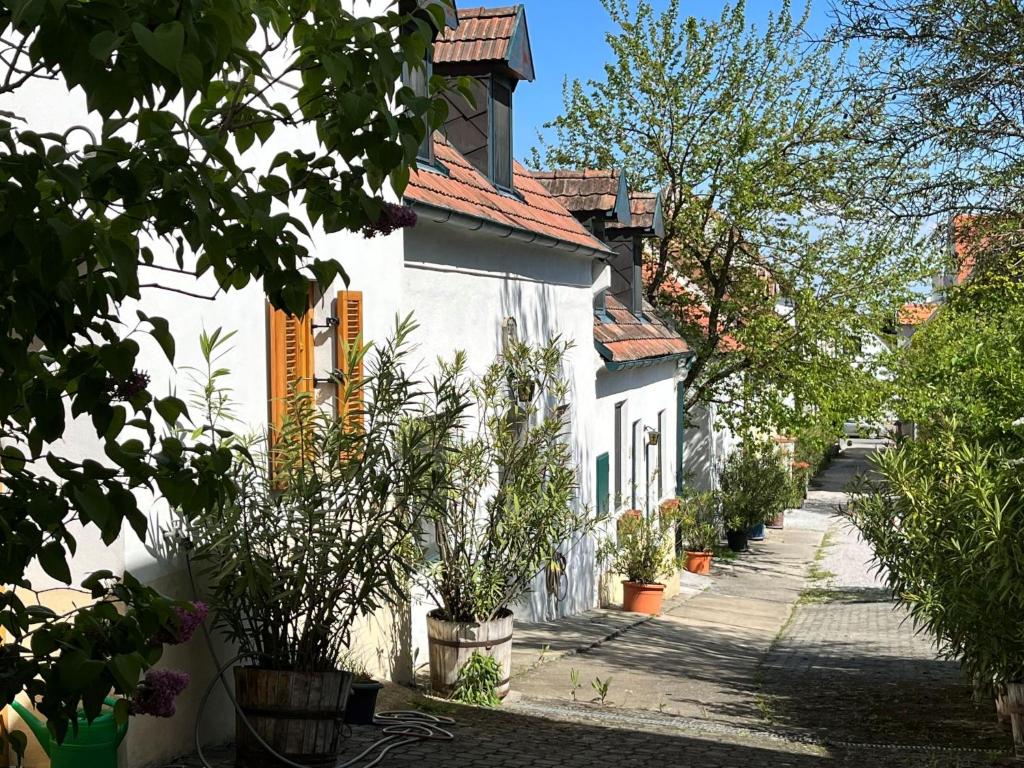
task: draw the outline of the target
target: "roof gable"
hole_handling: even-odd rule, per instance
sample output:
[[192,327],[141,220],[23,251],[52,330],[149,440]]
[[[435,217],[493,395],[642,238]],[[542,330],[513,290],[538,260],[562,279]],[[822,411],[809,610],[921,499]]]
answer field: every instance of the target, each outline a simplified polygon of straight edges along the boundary
[[524,6],[492,8],[481,7],[458,10],[458,28],[446,28],[435,44],[433,54],[434,65],[441,71],[448,67],[459,68],[465,71],[476,68],[500,67],[519,80],[533,81],[535,77],[532,53]]
[[549,171],[534,172],[534,176],[545,186],[552,195],[580,220],[585,220],[596,216],[619,226],[631,226],[631,207],[626,175],[619,169],[556,169]]

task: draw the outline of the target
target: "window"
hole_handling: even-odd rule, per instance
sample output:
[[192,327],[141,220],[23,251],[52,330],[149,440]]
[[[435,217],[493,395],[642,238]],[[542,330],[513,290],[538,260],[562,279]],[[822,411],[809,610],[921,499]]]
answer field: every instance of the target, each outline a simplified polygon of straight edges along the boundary
[[[429,83],[432,73],[432,63],[428,55],[422,68],[406,68],[403,77],[403,83],[412,90],[417,97],[426,98],[429,94]],[[434,159],[433,153],[432,132],[428,124],[425,136],[417,154],[417,160],[431,164]]]
[[666,466],[664,459],[665,447],[667,443],[666,426],[666,413],[664,409],[658,412],[657,421],[657,429],[659,436],[658,442],[655,448],[657,452],[657,492],[659,502],[664,496],[665,483],[664,478],[664,470]]
[[640,420],[635,420],[632,427],[632,475],[631,479],[632,491],[632,509],[639,509],[641,479],[646,483],[644,468],[643,464],[645,457],[644,437],[642,424]]
[[492,80],[491,95],[491,179],[497,186],[510,190],[513,186],[512,141],[512,87],[506,79],[495,76]]
[[363,414],[363,384],[364,374],[362,353],[363,339],[363,304],[361,291],[340,291],[337,296],[336,315],[338,322],[336,338],[336,355],[338,374],[336,397],[338,417],[349,421],[354,425],[361,425]]
[[614,439],[614,505],[617,510],[623,503],[623,478],[624,464],[623,460],[624,452],[624,432],[625,414],[624,409],[625,401],[615,404]]

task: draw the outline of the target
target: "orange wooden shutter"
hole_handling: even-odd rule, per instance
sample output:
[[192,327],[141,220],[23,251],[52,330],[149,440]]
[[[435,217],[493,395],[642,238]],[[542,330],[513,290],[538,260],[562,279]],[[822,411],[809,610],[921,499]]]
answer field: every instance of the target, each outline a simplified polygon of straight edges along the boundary
[[361,291],[342,291],[338,293],[336,311],[339,323],[336,341],[337,346],[336,357],[342,377],[337,386],[337,404],[339,417],[344,418],[351,416],[355,421],[361,417],[363,402],[363,392],[361,384],[364,376],[364,370],[361,357],[350,367],[350,360],[362,346],[363,322],[363,300]]
[[308,393],[313,391],[314,377],[312,318],[311,310],[299,318],[269,305],[269,319],[270,421],[275,434],[281,430],[287,414],[289,400],[292,393]]

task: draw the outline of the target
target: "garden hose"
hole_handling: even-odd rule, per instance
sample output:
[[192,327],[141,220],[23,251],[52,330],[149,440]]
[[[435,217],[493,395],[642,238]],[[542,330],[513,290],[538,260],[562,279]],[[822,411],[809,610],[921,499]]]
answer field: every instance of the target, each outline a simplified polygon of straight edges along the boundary
[[[456,724],[453,718],[411,710],[397,710],[378,713],[374,718],[374,725],[381,726],[384,737],[370,745],[358,755],[343,763],[337,764],[333,768],[349,768],[357,764],[372,752],[379,749],[380,753],[361,768],[369,768],[378,765],[389,751],[423,740],[453,741],[454,735],[445,727]],[[242,710],[224,676],[226,671],[244,657],[239,654],[222,665],[213,645],[212,638],[204,620],[200,625],[208,651],[217,668],[216,673],[204,692],[196,716],[194,731],[194,744],[197,756],[205,768],[214,768],[208,761],[203,752],[200,735],[203,714],[218,683],[222,685],[236,713],[259,745],[282,764],[291,768],[314,768],[293,761],[278,753],[263,740]],[[194,598],[198,599],[190,558],[186,550],[186,563]]]

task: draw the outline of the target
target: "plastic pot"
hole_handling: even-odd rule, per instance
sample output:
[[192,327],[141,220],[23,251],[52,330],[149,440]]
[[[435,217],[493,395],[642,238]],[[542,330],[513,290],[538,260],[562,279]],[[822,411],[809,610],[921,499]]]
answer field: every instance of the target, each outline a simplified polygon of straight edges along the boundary
[[749,528],[747,532],[748,540],[755,541],[763,541],[766,536],[765,524],[763,522]]
[[713,555],[710,552],[686,551],[685,562],[684,566],[687,571],[695,574],[704,575],[709,574]]
[[729,530],[726,533],[727,542],[730,550],[734,552],[741,552],[747,549],[748,538],[747,531]]
[[384,685],[376,681],[353,682],[351,691],[346,708],[344,722],[353,725],[373,725],[378,694]]

